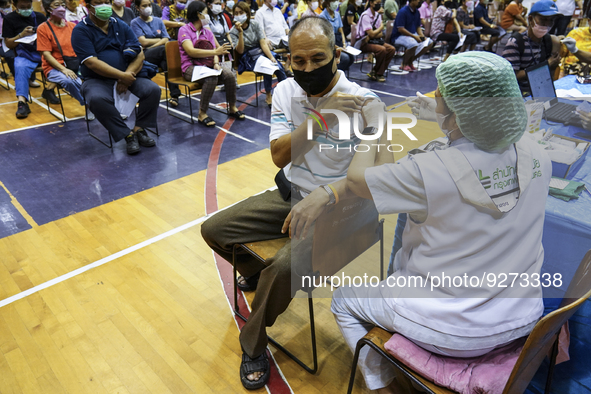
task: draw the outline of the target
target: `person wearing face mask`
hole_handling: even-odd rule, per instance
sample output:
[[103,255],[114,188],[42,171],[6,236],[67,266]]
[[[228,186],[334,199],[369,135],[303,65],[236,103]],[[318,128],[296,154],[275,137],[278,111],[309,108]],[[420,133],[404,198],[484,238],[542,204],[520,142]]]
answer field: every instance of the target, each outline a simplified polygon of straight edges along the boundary
[[433,47],[434,43],[426,46],[420,53],[416,53],[417,46],[426,39],[420,20],[420,13],[418,12],[419,0],[411,0],[408,4],[401,8],[396,18],[391,37],[391,42],[406,48],[403,56],[401,70],[412,72],[417,71],[413,64],[416,59],[419,58]]
[[[236,4],[233,11],[234,17],[234,26],[230,32],[231,40],[237,53],[240,57],[238,72],[240,74],[245,71],[252,71],[259,56],[265,56],[279,67],[274,74],[277,78],[279,82],[287,78],[286,74],[281,63],[276,60],[268,45],[261,27],[256,21],[248,20],[248,6],[241,2]],[[272,101],[272,75],[264,74],[263,80],[266,96],[265,102],[270,108]]]
[[[228,261],[232,261],[233,244],[285,237],[291,234],[292,240],[264,265],[247,255],[239,254],[236,266],[241,275],[238,286],[245,291],[256,290],[251,314],[240,334],[240,344],[243,352],[240,373],[241,382],[246,389],[253,390],[265,386],[270,374],[266,350],[268,339],[265,331],[289,305],[297,286],[301,286],[301,279],[292,267],[292,256],[310,255],[309,237],[300,242],[294,241],[304,236],[301,229],[314,222],[327,204],[334,202],[330,193],[345,199],[349,192],[344,188],[348,164],[353,153],[344,150],[336,157],[329,157],[301,142],[306,140],[308,119],[313,117],[304,114],[304,107],[313,106],[317,112],[324,106],[345,111],[361,111],[365,119],[373,119],[367,112],[369,108],[385,110],[384,105],[373,92],[347,80],[345,73],[337,69],[340,49],[335,49],[334,28],[325,18],[307,17],[296,22],[289,33],[290,54],[294,76],[279,83],[275,91],[271,116],[270,145],[273,162],[280,169],[275,181],[294,191],[288,195],[276,189],[252,197],[214,215],[202,224],[201,231],[204,239],[210,247]],[[330,135],[338,134],[338,125],[327,117]],[[317,138],[324,137],[326,132],[314,125],[314,132]],[[318,98],[335,97],[345,93],[347,98],[318,101]],[[297,166],[310,176],[303,178],[293,169]],[[361,126],[375,127],[377,123],[367,124]],[[364,105],[365,99],[373,103]]]
[[335,47],[341,50],[339,63],[338,66],[338,70],[347,71],[354,61],[354,56],[343,51],[346,44],[345,36],[343,30],[342,20],[339,13],[337,11],[339,4],[337,0],[324,0],[323,7],[324,9],[320,16],[328,21],[333,26],[335,37]]
[[[208,7],[208,14],[210,17],[210,22],[208,26],[213,33],[219,45],[230,44],[231,46],[231,39],[229,34],[230,30],[229,26],[226,21],[225,17],[223,16],[223,12],[221,0],[205,0]],[[229,59],[231,60],[231,55],[229,55]]]
[[[161,94],[160,87],[149,79],[138,76],[142,68],[145,57],[140,44],[133,31],[126,23],[112,16],[112,8],[110,0],[87,0],[89,16],[75,26],[71,39],[73,48],[80,61],[80,73],[83,80],[81,91],[86,103],[96,118],[108,131],[115,142],[125,139],[128,155],[134,155],[140,152],[140,147],[155,147],[155,141],[147,135],[146,128],[156,128],[158,110]],[[130,92],[140,99],[134,127],[130,129],[123,120],[114,103],[114,90],[119,94]],[[138,49],[138,53],[130,62],[123,51],[131,47]]]
[[16,42],[18,39],[35,34],[37,28],[40,24],[45,22],[46,18],[43,14],[33,11],[31,0],[12,0],[16,11],[10,13],[3,18],[2,34],[5,45],[10,49],[16,49],[16,54],[14,65],[15,89],[18,101],[16,115],[18,119],[26,118],[31,111],[30,110],[27,102],[29,95],[29,87],[39,87],[40,84],[31,82],[35,70],[39,65],[41,61],[41,57],[37,50],[35,41],[27,44]]
[[300,18],[312,16],[318,16],[318,15],[317,11],[319,6],[319,2],[315,0],[305,0],[305,3],[307,7],[305,10],[299,17]]
[[[42,53],[43,58],[42,61],[43,72],[46,78],[49,83],[41,96],[53,104],[57,104],[61,101],[54,94],[53,87],[57,83],[82,105],[85,105],[80,90],[82,82],[77,74],[79,64],[71,43],[71,38],[73,30],[76,25],[65,20],[66,14],[65,2],[62,0],[43,0],[43,7],[46,11],[49,17],[48,21],[40,25],[37,30],[37,50]],[[64,60],[68,59],[69,64]]]
[[511,63],[523,92],[527,92],[529,87],[527,76],[525,70],[529,67],[536,65],[547,60],[552,74],[553,74],[560,62],[561,43],[558,37],[550,35],[549,31],[553,24],[556,17],[559,13],[556,4],[551,0],[540,0],[532,5],[530,13],[528,17],[528,30],[523,33],[514,33],[508,41],[503,51],[502,56]]
[[[151,6],[152,10],[151,15],[153,17],[162,18],[162,9],[157,2],[152,2]],[[134,14],[136,18],[142,16],[140,11],[134,0],[131,4],[130,8]]]
[[179,30],[179,40],[181,63],[181,69],[186,80],[191,81],[195,66],[205,66],[222,71],[220,75],[203,78],[198,80],[202,87],[200,101],[200,107],[198,117],[198,122],[208,127],[214,127],[216,123],[207,113],[209,103],[218,84],[224,84],[228,106],[229,116],[239,120],[245,120],[245,114],[236,107],[236,80],[231,70],[223,65],[221,61],[222,56],[227,56],[232,47],[229,42],[220,46],[211,31],[207,26],[211,23],[206,4],[200,1],[192,1],[187,8],[187,24]]
[[362,0],[348,0],[346,7],[345,15],[343,18],[343,31],[347,40],[351,39],[350,35],[351,33],[351,26],[357,24],[362,8]]
[[174,0],[174,3],[164,8],[162,15],[162,19],[167,29],[168,34],[172,40],[177,39],[178,29],[185,26],[186,20],[186,12],[187,0]]
[[[348,346],[354,352],[357,342],[375,326],[397,333],[434,355],[463,358],[478,357],[530,334],[544,310],[540,283],[528,288],[456,286],[445,284],[433,291],[416,286],[394,287],[392,283],[409,283],[413,278],[432,278],[445,272],[446,278],[461,275],[482,277],[485,273],[514,272],[522,276],[539,275],[544,259],[542,241],[545,207],[553,166],[548,156],[534,140],[523,136],[527,122],[527,112],[511,65],[498,55],[484,52],[468,52],[454,56],[436,69],[437,86],[433,107],[441,128],[448,137],[448,145],[443,149],[406,156],[394,164],[375,165],[383,152],[375,149],[356,153],[347,173],[347,187],[358,196],[373,200],[380,214],[408,213],[400,250],[394,257],[396,270],[386,281],[372,286],[342,286],[333,293],[331,310]],[[403,388],[407,379],[395,377],[395,367],[388,363],[372,348],[360,353],[359,366],[368,388],[382,394],[416,392]],[[511,190],[500,190],[483,182],[500,168],[515,169],[504,178],[514,182]],[[453,385],[453,392],[473,392],[471,388]],[[459,379],[442,375],[441,381],[457,383]],[[533,175],[532,164],[541,171]]]
[[80,4],[79,0],[66,0],[65,5],[66,3],[66,20],[75,24],[79,23],[80,21],[88,15],[88,10],[81,4]]
[[125,7],[126,0],[112,0],[113,17],[117,18],[125,22],[130,27],[131,22],[135,17],[133,11],[129,8]]
[[480,35],[479,31],[473,31],[475,26],[471,23],[470,12],[471,14],[470,8],[468,5],[468,1],[464,0],[460,0],[460,6],[457,10],[457,14],[456,18],[461,30],[462,34],[466,35],[466,38],[462,47],[460,51],[463,52],[467,50],[467,49],[474,50],[476,46],[476,44],[480,42]]
[[[153,7],[156,5],[150,0],[134,0],[134,5],[140,14],[140,16],[132,20],[131,27],[144,51],[145,60],[155,65],[159,66],[162,70],[167,70],[165,47],[170,38],[161,18],[153,16]],[[168,83],[168,87],[170,92],[169,106],[178,107],[178,99],[181,93],[177,84]]]
[[[233,0],[227,0],[226,2],[225,0],[224,14],[225,14],[230,17],[230,21],[232,20],[232,14],[235,3],[235,1]],[[231,22],[229,22],[228,24],[230,27],[231,23]]]
[[430,0],[424,0],[418,10],[420,15],[421,23],[423,26],[427,26],[429,21],[430,22],[431,22],[433,17],[433,9]]
[[382,17],[378,12],[381,8],[380,0],[369,0],[370,8],[363,12],[360,17],[357,29],[357,35],[355,45],[364,53],[373,53],[375,57],[375,63],[372,71],[367,75],[371,79],[380,82],[385,82],[384,73],[395,54],[395,48],[391,45],[385,42],[383,37],[384,25]]

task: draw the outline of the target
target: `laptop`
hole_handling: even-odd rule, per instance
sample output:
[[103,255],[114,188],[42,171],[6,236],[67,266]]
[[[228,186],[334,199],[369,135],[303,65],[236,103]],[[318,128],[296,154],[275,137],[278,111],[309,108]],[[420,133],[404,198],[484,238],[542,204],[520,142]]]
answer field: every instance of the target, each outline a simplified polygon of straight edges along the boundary
[[544,105],[544,116],[547,121],[562,123],[565,125],[573,125],[580,126],[581,122],[579,117],[576,113],[576,105],[559,102],[557,97],[549,67],[546,60],[525,70],[529,82],[532,98],[537,99],[550,99]]

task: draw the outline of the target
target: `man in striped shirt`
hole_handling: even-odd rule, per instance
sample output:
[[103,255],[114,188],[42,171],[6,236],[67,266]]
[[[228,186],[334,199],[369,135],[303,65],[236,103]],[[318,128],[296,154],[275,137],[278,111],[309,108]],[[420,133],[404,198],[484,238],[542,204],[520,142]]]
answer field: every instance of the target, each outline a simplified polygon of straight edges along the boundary
[[560,49],[561,45],[558,37],[550,35],[548,33],[553,24],[556,17],[559,13],[556,5],[552,0],[540,0],[533,5],[528,20],[528,28],[527,32],[514,34],[508,41],[502,55],[513,67],[520,86],[523,90],[529,88],[525,69],[543,62],[547,60],[552,74],[560,62]]

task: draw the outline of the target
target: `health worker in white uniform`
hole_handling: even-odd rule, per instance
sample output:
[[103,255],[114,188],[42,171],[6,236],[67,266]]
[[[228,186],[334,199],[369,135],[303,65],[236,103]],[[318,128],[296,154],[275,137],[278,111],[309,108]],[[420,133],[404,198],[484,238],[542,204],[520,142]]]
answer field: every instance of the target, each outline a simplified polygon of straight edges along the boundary
[[[542,234],[546,202],[551,174],[551,161],[537,143],[523,135],[527,121],[524,103],[511,65],[501,57],[485,52],[470,52],[454,56],[437,68],[438,87],[433,105],[436,120],[450,141],[446,149],[417,154],[403,159],[397,163],[373,166],[383,151],[357,152],[347,174],[347,187],[361,197],[372,199],[381,214],[408,213],[409,217],[402,236],[402,248],[394,258],[394,274],[376,287],[341,287],[333,294],[332,311],[348,346],[354,351],[357,341],[375,326],[399,333],[430,352],[453,357],[476,357],[529,334],[543,312],[541,284],[533,279],[539,274],[543,260]],[[394,392],[394,367],[368,347],[361,352],[359,365],[369,389],[385,393]],[[511,280],[501,283],[503,275],[520,274],[519,280],[511,287]],[[424,280],[426,287],[417,286],[416,280]],[[456,278],[452,281],[441,282],[442,277]]]

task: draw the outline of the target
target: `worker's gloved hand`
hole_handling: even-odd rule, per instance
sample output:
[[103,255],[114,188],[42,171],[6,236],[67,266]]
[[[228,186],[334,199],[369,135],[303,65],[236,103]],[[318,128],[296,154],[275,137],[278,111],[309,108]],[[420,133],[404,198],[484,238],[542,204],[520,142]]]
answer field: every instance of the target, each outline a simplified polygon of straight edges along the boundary
[[384,115],[386,111],[386,107],[382,101],[376,98],[370,98],[364,102],[361,113],[365,121],[366,127],[374,127],[379,130],[381,125],[383,127],[386,120]]
[[571,37],[567,37],[560,41],[567,47],[567,49],[573,54],[574,54],[578,52],[578,49],[576,45],[576,41],[575,39]]
[[435,110],[437,105],[435,99],[428,97],[424,95],[417,91],[417,98],[412,101],[408,104],[411,109],[412,113],[420,120],[435,121],[437,120]]

